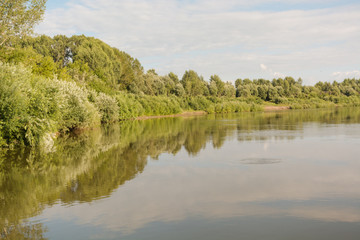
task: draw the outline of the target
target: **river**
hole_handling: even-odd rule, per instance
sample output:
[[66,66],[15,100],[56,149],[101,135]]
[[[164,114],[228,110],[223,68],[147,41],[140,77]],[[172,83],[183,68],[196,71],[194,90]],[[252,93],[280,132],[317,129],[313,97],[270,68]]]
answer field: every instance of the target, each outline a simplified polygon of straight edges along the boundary
[[38,149],[17,149],[0,152],[0,238],[7,239],[158,239],[269,239],[328,239],[360,239],[360,108],[339,108],[333,109],[214,115],[128,121],[89,131],[78,136],[66,136]]

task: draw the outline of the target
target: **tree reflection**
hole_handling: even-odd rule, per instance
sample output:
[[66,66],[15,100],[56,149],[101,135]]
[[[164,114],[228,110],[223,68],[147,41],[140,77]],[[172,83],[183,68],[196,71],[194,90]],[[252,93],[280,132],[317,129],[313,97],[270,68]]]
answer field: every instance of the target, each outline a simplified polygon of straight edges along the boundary
[[[156,159],[163,153],[177,154],[181,149],[185,149],[190,155],[196,155],[209,143],[215,148],[221,148],[228,137],[236,137],[238,141],[264,141],[270,138],[292,140],[295,136],[292,131],[302,131],[304,124],[311,122],[334,124],[340,123],[347,124],[360,122],[360,109],[336,109],[334,110],[278,112],[218,115],[188,118],[168,118],[139,121],[130,121],[93,130],[77,136],[68,136],[57,139],[54,146],[50,149],[23,149],[0,151],[0,237],[6,239],[42,239],[46,230],[42,224],[35,224],[22,222],[26,219],[37,215],[43,211],[44,207],[52,205],[59,201],[64,204],[72,204],[76,202],[89,202],[108,196],[121,185],[134,178],[145,169],[148,158]],[[271,135],[265,132],[271,130]]]
[[40,223],[35,224],[31,224],[26,222],[22,223],[8,227],[4,228],[0,232],[0,238],[2,239],[17,240],[21,239],[34,240],[41,240],[48,239],[43,236],[46,231],[46,227],[42,226],[44,225]]

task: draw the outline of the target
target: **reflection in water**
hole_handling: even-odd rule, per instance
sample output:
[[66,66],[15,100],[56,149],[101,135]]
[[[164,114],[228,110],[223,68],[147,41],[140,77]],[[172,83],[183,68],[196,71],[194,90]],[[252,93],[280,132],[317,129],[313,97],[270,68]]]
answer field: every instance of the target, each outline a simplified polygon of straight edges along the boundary
[[240,160],[241,163],[246,164],[270,164],[279,163],[283,160],[280,159],[268,158],[248,158]]
[[[292,205],[292,200],[301,201],[326,198],[341,188],[343,197],[360,199],[360,193],[354,192],[354,185],[359,185],[359,162],[355,161],[358,152],[351,143],[343,146],[342,156],[332,152],[337,146],[331,144],[332,138],[347,136],[359,137],[359,127],[355,132],[353,127],[360,122],[360,111],[356,109],[337,109],[333,110],[211,115],[205,117],[160,119],[122,123],[88,132],[79,136],[70,136],[58,139],[52,149],[24,149],[0,152],[0,237],[11,239],[41,239],[47,230],[43,223],[30,223],[25,220],[37,216],[47,209],[46,214],[51,215],[59,204],[67,206],[61,210],[61,216],[68,214],[81,219],[86,215],[85,223],[93,222],[97,225],[105,225],[111,229],[129,233],[156,221],[174,221],[187,218],[190,214],[212,218],[278,214],[333,221],[360,222],[358,202],[346,204],[340,212],[336,206]],[[189,157],[201,164],[221,167],[198,168],[190,163],[187,167],[161,161],[164,152],[172,155],[176,162],[186,164]],[[144,172],[149,157],[165,164],[160,168],[151,168]],[[99,211],[91,212],[93,206],[79,203],[96,202]],[[337,166],[324,168],[320,163],[325,160]],[[129,181],[131,187],[122,189],[120,194],[119,187]],[[268,165],[264,168],[251,169],[253,164]],[[319,137],[325,136],[330,143],[318,142]],[[288,203],[279,207],[276,203],[279,199]],[[300,142],[304,137],[311,140],[306,143]],[[115,211],[112,206],[125,206]],[[341,166],[338,161],[339,156],[344,160]],[[320,124],[326,124],[326,129],[321,130]],[[95,201],[107,198],[107,202]],[[339,144],[338,138],[334,143]],[[318,164],[313,165],[312,160]]]

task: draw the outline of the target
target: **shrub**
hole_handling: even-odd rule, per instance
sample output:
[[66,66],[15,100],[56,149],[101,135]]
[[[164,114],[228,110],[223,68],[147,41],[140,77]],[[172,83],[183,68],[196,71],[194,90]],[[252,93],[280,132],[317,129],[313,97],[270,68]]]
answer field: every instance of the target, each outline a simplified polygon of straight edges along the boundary
[[[29,71],[20,66],[16,67],[0,63],[0,122],[2,122],[2,135],[7,141],[7,143],[24,143],[25,139],[25,129],[24,127],[25,123],[29,117],[29,113],[27,111],[29,104],[28,92],[32,89],[28,78],[31,75]],[[31,131],[29,127],[27,131]]]
[[73,82],[69,82],[54,80],[54,84],[56,84],[59,88],[59,105],[61,114],[61,118],[59,120],[59,130],[66,132],[71,130],[85,128],[97,125],[99,125],[101,117],[95,106],[88,99],[88,94],[87,90],[78,86]]
[[95,104],[100,114],[102,123],[108,123],[117,121],[119,118],[118,119],[119,112],[119,108],[117,103],[115,99],[103,93],[101,93],[96,97]]
[[80,128],[89,127],[100,123],[100,116],[96,107],[88,99],[88,91],[71,82],[66,82],[55,79],[49,79],[33,74],[26,68],[19,65],[17,66],[0,63],[0,110],[1,134],[1,139],[5,139],[7,144],[22,144],[34,146],[38,144],[47,132],[64,131]]
[[2,126],[2,122],[0,122],[0,148],[4,146],[6,146],[6,142],[4,138],[3,140]]
[[117,102],[119,111],[119,115],[118,116],[119,120],[131,119],[144,114],[145,111],[143,107],[136,97],[132,94],[128,94],[123,92],[121,92],[115,96],[115,98]]

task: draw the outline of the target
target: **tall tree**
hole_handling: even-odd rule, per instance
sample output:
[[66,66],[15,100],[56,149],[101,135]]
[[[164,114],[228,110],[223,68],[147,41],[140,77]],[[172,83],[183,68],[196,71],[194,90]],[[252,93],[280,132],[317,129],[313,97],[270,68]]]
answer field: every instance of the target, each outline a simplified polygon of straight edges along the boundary
[[187,71],[186,71],[183,76],[181,81],[180,81],[185,91],[188,96],[196,96],[203,95],[206,87],[206,83],[205,82],[195,71],[191,70]]
[[31,34],[35,25],[41,20],[45,10],[45,5],[47,0],[2,0],[0,3],[0,47],[2,47],[11,44],[11,41],[16,38],[20,38],[26,35]]
[[210,78],[210,84],[214,82],[216,84],[217,90],[217,95],[218,97],[226,95],[225,94],[225,84],[220,78],[218,75],[212,75]]

